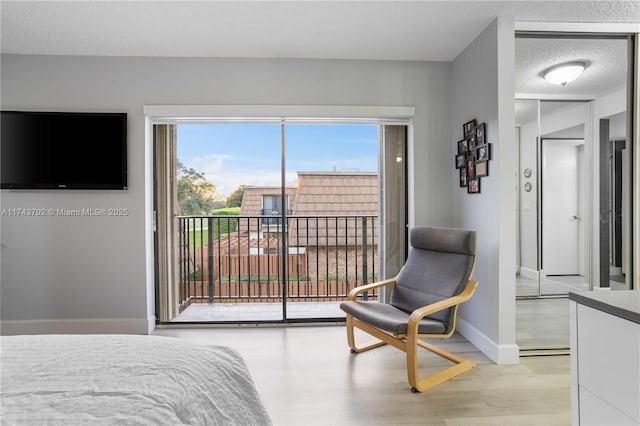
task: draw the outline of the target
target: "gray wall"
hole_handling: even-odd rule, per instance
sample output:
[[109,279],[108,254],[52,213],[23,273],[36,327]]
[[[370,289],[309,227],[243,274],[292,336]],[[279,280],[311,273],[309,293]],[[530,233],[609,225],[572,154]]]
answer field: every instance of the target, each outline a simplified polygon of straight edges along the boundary
[[489,165],[489,176],[481,179],[481,194],[467,194],[466,189],[458,187],[458,171],[451,169],[449,173],[452,208],[449,222],[452,226],[478,230],[478,256],[474,278],[480,282],[474,298],[460,308],[460,327],[462,334],[495,361],[503,363],[517,363],[518,351],[515,342],[515,260],[516,224],[515,220],[516,192],[516,143],[514,125],[514,102],[513,79],[514,49],[513,22],[497,19],[484,32],[454,60],[452,74],[452,100],[450,158],[456,153],[455,141],[461,139],[463,134],[462,124],[474,118],[479,123],[486,123],[486,139],[492,146],[492,158]]
[[415,106],[414,139],[410,193],[413,209],[410,213],[417,224],[446,223],[451,211],[450,201],[452,188],[447,179],[453,163],[450,111],[451,63],[363,61],[82,57],[3,55],[1,63],[2,109],[78,111],[123,111],[128,113],[129,190],[122,191],[2,191],[1,208],[127,208],[130,214],[124,217],[2,217],[1,244],[1,314],[3,332],[147,332],[147,321],[153,318],[153,295],[146,288],[153,279],[147,256],[149,237],[146,233],[150,218],[144,211],[149,199],[149,174],[145,142],[144,104],[249,104]]

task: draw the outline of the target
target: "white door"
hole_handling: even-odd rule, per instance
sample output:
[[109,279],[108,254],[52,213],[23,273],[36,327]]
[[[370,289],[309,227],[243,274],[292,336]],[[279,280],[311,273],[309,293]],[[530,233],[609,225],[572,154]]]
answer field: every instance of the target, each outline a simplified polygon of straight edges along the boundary
[[542,139],[542,269],[545,275],[580,275],[580,240],[582,223],[580,206],[581,200],[581,156],[584,140],[560,140]]

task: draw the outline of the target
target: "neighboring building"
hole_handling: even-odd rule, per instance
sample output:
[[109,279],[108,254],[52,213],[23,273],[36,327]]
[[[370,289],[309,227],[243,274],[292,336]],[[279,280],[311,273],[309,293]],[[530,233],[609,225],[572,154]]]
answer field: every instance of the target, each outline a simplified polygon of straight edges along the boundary
[[[247,221],[241,220],[239,224],[239,230],[241,234],[249,233],[249,239],[282,238],[282,233],[281,224],[277,217],[281,215],[282,205],[282,191],[280,187],[262,186],[245,186],[241,205],[240,216],[271,216],[273,217],[253,218]],[[290,187],[285,189],[285,199],[284,208],[287,209],[287,215],[291,215],[290,205],[295,205],[297,187]]]
[[[307,274],[313,280],[320,278],[331,279],[363,278],[362,273],[373,279],[377,262],[377,241],[378,187],[377,174],[372,172],[298,172],[297,187],[286,187],[284,207],[286,211],[289,254],[306,254]],[[250,186],[245,188],[240,215],[245,216],[273,215],[273,218],[267,217],[240,222],[239,229],[241,234],[249,233],[249,240],[282,238],[283,227],[280,217],[283,206],[281,188]],[[250,245],[254,254],[266,254],[263,243],[253,241]]]
[[[338,230],[336,242],[335,220],[329,224],[314,220],[319,216],[326,217],[349,216],[354,225],[356,217],[378,216],[377,174],[373,172],[298,172],[298,186],[285,188],[285,203],[286,215],[295,219],[289,221],[289,244],[297,247],[296,239],[305,238],[305,245],[346,245],[361,244],[363,236],[354,234],[348,236]],[[280,221],[276,219],[281,215],[282,205],[282,188],[269,186],[246,186],[241,205],[240,216],[273,216],[273,218],[252,219],[249,223],[242,221],[239,227],[241,234],[250,230],[251,238],[281,237]],[[366,236],[375,239],[368,241],[377,244],[377,233],[370,233]],[[302,221],[308,217],[314,217],[313,221]]]

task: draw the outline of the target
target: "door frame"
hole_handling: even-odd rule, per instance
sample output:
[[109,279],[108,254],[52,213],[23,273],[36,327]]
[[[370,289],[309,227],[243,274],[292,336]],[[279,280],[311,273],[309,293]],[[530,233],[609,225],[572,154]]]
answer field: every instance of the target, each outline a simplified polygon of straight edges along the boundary
[[[210,122],[239,121],[256,122],[264,121],[273,122],[278,119],[281,123],[293,124],[304,123],[314,124],[331,123],[374,124],[382,125],[387,124],[401,124],[407,126],[407,139],[406,144],[408,153],[413,151],[413,118],[415,114],[415,107],[390,106],[386,107],[348,106],[300,106],[264,105],[260,106],[246,105],[145,105],[143,111],[145,115],[147,146],[152,139],[154,125],[166,123],[175,124],[179,122]],[[158,306],[159,290],[157,274],[154,274],[154,282],[153,301],[148,302],[157,308],[154,314],[156,325],[173,324],[168,320],[160,318],[157,310]],[[413,182],[407,180],[407,211],[412,210],[413,200],[410,195]],[[155,191],[151,191],[149,203],[152,208],[149,214],[155,218],[157,213],[154,201]],[[154,246],[153,255],[157,242],[157,234],[154,218],[153,235]],[[285,317],[280,322],[301,322],[293,320],[287,320],[285,311]],[[155,255],[151,260],[154,270],[157,260]],[[151,176],[151,182],[155,181],[156,176]],[[155,156],[155,150],[151,151],[151,157]]]

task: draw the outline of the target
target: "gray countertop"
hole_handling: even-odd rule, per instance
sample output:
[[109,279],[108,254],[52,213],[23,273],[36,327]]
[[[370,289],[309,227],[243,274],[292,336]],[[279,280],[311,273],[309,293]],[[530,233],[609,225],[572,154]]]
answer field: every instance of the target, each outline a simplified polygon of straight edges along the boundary
[[578,292],[569,292],[569,299],[581,304],[636,323],[640,325],[640,291],[636,290],[621,290],[617,291],[597,290],[596,291]]

